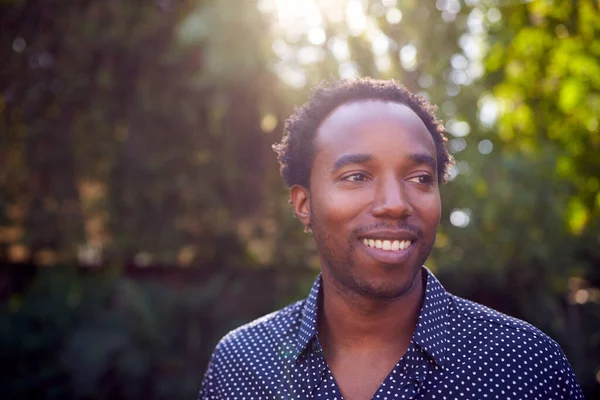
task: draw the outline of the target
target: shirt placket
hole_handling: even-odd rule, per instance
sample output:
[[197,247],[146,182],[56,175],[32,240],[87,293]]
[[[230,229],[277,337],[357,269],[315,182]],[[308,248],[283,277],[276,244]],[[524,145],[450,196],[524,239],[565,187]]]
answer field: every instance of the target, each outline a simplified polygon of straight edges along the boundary
[[331,371],[328,366],[321,346],[317,338],[315,338],[312,343],[312,349],[311,353],[312,357],[312,364],[315,365],[320,373],[318,381],[314,382],[315,386],[311,398],[320,400],[323,399],[341,399],[342,397]]
[[315,394],[326,378],[327,372],[327,366],[321,350],[312,342],[301,356],[295,361],[296,365],[292,378],[294,382],[295,390],[299,399],[309,399],[314,398]]
[[419,394],[423,388],[431,363],[419,349],[412,342],[408,351],[395,366],[372,398],[373,400],[415,399],[419,398]]

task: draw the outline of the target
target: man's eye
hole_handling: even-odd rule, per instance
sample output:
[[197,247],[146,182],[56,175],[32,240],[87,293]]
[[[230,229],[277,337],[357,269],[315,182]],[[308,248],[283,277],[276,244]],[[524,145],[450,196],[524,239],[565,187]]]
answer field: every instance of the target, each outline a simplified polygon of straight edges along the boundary
[[409,181],[410,181],[425,185],[431,185],[433,182],[433,178],[432,176],[428,174],[423,174],[425,175],[420,175],[409,179]]
[[354,173],[343,178],[344,181],[355,182],[367,181],[367,177],[365,174],[361,173]]

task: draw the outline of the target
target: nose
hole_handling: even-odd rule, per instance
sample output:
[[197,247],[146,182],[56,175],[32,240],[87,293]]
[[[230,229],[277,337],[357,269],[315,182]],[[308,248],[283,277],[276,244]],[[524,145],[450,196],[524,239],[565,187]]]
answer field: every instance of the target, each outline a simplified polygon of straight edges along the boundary
[[405,218],[413,214],[413,209],[406,188],[394,175],[380,180],[376,186],[376,191],[374,205],[372,209],[372,216],[382,218]]

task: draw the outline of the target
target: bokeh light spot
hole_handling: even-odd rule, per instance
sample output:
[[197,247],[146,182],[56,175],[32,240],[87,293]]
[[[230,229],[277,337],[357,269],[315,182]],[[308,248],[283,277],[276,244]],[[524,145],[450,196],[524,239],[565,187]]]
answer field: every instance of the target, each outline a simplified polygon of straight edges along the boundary
[[326,38],[326,34],[324,30],[322,28],[318,27],[314,27],[309,31],[308,35],[308,39],[311,44],[317,45],[321,45],[325,43]]
[[25,50],[26,46],[26,42],[22,37],[18,37],[13,41],[12,48],[15,52],[20,53]]
[[417,50],[415,46],[410,44],[403,47],[400,51],[400,60],[404,69],[408,71],[412,71],[416,68],[417,64]]
[[260,123],[261,127],[261,128],[265,133],[269,133],[273,131],[277,125],[277,120],[276,116],[270,113],[268,113],[263,116]]
[[358,36],[363,33],[366,27],[367,23],[367,19],[364,13],[363,7],[361,2],[354,0],[350,0],[346,7],[346,23],[348,31],[351,36]]
[[491,153],[493,149],[493,144],[490,140],[486,139],[481,141],[480,141],[478,145],[478,151],[482,154],[486,155]]
[[470,223],[470,210],[466,209],[454,209],[450,215],[450,221],[452,225],[462,228],[467,227]]
[[391,24],[398,24],[402,19],[403,15],[401,11],[399,9],[395,8],[390,8],[386,13],[386,20]]

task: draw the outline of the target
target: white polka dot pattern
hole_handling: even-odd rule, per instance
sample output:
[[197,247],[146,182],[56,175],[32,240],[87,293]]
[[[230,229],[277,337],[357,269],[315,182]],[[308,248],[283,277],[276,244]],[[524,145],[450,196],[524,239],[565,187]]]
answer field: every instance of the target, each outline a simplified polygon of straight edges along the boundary
[[[514,399],[584,399],[569,364],[557,343],[531,325],[470,301],[448,294],[430,271],[424,268],[427,279],[425,298],[414,335],[408,350],[388,375],[372,399]],[[317,299],[320,292],[321,276],[315,282],[308,298],[232,331],[219,342],[213,355],[200,390],[198,399],[344,399],[324,358],[316,333]]]

